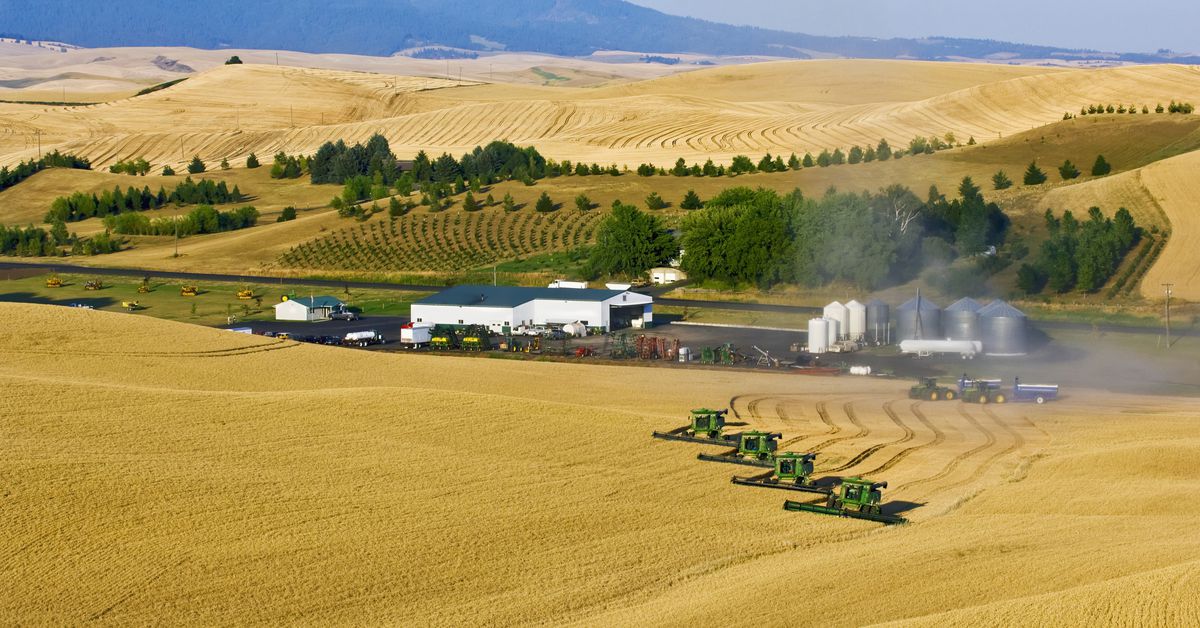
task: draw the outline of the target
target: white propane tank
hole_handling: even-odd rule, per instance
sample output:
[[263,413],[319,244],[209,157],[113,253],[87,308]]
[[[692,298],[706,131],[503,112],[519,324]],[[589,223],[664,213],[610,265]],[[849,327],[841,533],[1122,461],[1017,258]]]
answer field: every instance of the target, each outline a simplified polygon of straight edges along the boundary
[[829,323],[826,319],[820,318],[810,319],[808,326],[808,351],[813,354],[823,354],[828,351]]

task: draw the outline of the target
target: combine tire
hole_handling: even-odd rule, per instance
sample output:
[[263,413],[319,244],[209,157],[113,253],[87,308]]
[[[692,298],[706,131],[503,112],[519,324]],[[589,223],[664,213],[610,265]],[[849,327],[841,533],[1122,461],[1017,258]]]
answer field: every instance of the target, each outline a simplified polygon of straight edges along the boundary
[[933,401],[938,401],[940,398],[938,391],[934,391],[930,393],[930,400]]
[[981,395],[979,399],[979,404],[984,405],[988,403],[988,397],[985,395]]
[[1044,404],[1046,399],[1042,396],[1037,396],[1035,400],[1037,404]]
[[956,396],[954,392],[952,391],[947,391],[945,394],[945,399],[948,401],[952,401],[954,400]]
[[1001,393],[1002,394],[997,394],[995,397],[995,403],[1000,404],[1004,404],[1007,400],[1006,396],[1005,395]]

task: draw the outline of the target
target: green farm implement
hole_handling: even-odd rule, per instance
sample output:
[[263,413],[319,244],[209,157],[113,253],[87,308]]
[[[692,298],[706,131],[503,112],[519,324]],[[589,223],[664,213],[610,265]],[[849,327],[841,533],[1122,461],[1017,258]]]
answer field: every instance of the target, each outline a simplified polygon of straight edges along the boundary
[[698,458],[705,461],[720,462],[770,468],[774,466],[774,453],[778,446],[778,440],[783,435],[779,433],[770,433],[758,431],[748,431],[738,435],[737,448],[721,455],[699,454]]
[[731,446],[738,442],[738,435],[724,435],[725,419],[728,410],[713,410],[704,408],[691,410],[691,424],[666,432],[653,432],[652,436],[659,439]]
[[888,524],[907,523],[903,517],[882,513],[880,504],[881,500],[881,489],[888,487],[886,482],[875,482],[858,478],[847,478],[842,480],[839,492],[830,494],[824,505],[785,500],[784,509],[789,511],[808,512],[868,520]]
[[941,386],[937,383],[937,379],[932,377],[920,378],[917,385],[910,388],[909,393],[909,398],[913,399],[935,401],[944,400],[953,401],[957,396],[955,389],[945,386]]
[[813,469],[813,464],[816,454],[812,453],[782,452],[774,456],[774,468],[772,472],[759,476],[747,478],[735,476],[731,481],[735,484],[825,494],[831,494],[831,489],[815,486],[812,479]]

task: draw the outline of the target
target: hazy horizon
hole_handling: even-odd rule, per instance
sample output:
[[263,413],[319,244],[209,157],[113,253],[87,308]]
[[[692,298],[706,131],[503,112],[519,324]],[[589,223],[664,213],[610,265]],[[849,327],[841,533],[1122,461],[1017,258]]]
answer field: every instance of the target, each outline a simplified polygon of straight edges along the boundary
[[[1058,5],[1030,0],[1011,0],[1001,12],[989,6],[955,0],[921,0],[905,3],[888,0],[860,0],[852,5],[802,0],[752,0],[735,4],[720,0],[629,0],[633,3],[669,13],[725,23],[828,36],[859,36],[885,38],[915,38],[937,36],[1003,40],[1020,43],[1121,52],[1151,52],[1165,47],[1180,52],[1200,52],[1194,28],[1200,21],[1200,4],[1148,0],[1138,3],[1135,9],[1107,0],[1098,3]],[[1113,19],[1114,10],[1121,10],[1120,19]]]

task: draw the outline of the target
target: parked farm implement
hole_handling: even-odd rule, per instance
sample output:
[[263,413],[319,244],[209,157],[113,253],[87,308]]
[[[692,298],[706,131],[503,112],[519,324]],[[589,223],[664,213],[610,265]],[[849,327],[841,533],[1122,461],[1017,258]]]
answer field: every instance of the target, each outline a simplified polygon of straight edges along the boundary
[[782,438],[782,434],[757,431],[748,431],[738,435],[737,448],[724,454],[717,455],[699,454],[698,459],[706,461],[727,463],[770,468],[775,466],[774,456],[778,446],[778,439]]
[[735,476],[730,481],[735,484],[823,494],[829,495],[832,489],[815,486],[812,477],[816,454],[812,453],[782,452],[774,456],[774,468],[772,472],[762,475],[748,478]]
[[46,288],[60,288],[64,285],[62,279],[56,274],[52,274],[46,281]]
[[236,292],[236,297],[240,300],[252,300],[255,296],[253,289],[248,286],[244,286],[244,287]]
[[186,285],[181,287],[180,294],[184,297],[196,297],[199,293],[199,287],[192,285]]
[[94,291],[102,290],[105,286],[101,280],[90,280],[85,283],[85,290]]
[[729,410],[712,410],[705,408],[692,410],[690,424],[668,432],[653,432],[652,437],[660,439],[708,444],[731,445],[739,442],[739,436],[722,434],[725,427],[725,417]]
[[843,479],[837,493],[830,493],[824,505],[787,500],[784,504],[784,509],[789,511],[808,512],[868,520],[888,524],[907,523],[906,518],[883,513],[880,504],[882,499],[881,490],[887,487],[887,482],[876,482],[855,477]]

